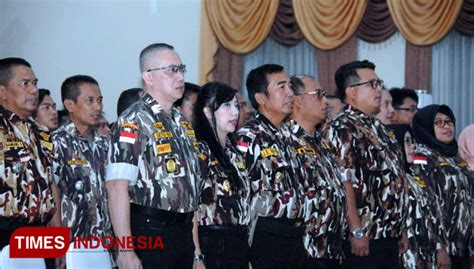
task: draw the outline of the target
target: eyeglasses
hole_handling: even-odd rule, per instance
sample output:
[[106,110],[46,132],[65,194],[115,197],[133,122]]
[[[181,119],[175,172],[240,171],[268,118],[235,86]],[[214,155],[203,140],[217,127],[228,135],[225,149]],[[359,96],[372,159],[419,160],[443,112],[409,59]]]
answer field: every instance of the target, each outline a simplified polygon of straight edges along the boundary
[[416,106],[412,106],[408,108],[399,107],[397,108],[393,108],[396,110],[400,110],[412,112],[416,112],[417,111],[417,107]]
[[297,95],[305,95],[303,94],[312,95],[317,95],[318,99],[321,100],[325,97],[326,97],[326,93],[325,90],[321,89],[315,89],[315,90],[308,92],[303,92]]
[[443,128],[446,124],[451,127],[454,126],[454,122],[450,119],[446,119],[448,120],[438,120],[434,121],[434,125],[435,125],[440,128]]
[[384,84],[384,81],[379,79],[375,79],[364,82],[353,84],[348,87],[354,87],[363,85],[370,84],[371,88],[375,90],[377,87],[381,87],[382,88]]
[[180,72],[183,74],[187,73],[186,72],[186,65],[182,64],[180,65],[171,65],[164,67],[157,68],[153,68],[146,70],[146,72],[150,72],[160,70],[165,70],[166,73],[170,74],[174,73],[175,74],[179,72]]

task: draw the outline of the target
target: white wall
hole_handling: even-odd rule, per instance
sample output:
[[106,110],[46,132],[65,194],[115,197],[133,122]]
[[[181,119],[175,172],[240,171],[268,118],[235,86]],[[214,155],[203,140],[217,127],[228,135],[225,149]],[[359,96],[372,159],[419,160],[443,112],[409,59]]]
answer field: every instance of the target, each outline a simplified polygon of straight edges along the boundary
[[91,75],[98,80],[104,97],[104,110],[109,120],[116,120],[116,102],[120,93],[125,89],[141,86],[140,76],[138,68],[138,57],[141,50],[147,45],[157,42],[165,42],[173,45],[187,67],[186,81],[198,82],[200,11],[200,0],[0,0],[0,58],[15,56],[24,58],[32,64],[34,72],[39,79],[39,87],[51,89],[54,99],[62,109],[60,98],[60,86],[66,77],[77,74]]
[[403,36],[398,32],[384,42],[375,44],[366,42],[358,39],[357,50],[357,59],[361,60],[366,59],[375,63],[377,75],[384,81],[387,88],[396,87],[403,87],[405,84],[405,51],[406,42]]

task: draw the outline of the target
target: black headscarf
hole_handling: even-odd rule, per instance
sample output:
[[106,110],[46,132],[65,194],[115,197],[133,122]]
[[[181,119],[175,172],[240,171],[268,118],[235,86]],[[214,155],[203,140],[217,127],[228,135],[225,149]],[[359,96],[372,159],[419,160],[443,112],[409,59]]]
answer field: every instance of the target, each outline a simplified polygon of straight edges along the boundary
[[441,113],[449,117],[455,123],[456,119],[452,111],[448,106],[444,105],[429,105],[417,111],[414,117],[413,122],[413,131],[415,135],[417,142],[424,144],[430,148],[435,150],[444,155],[448,157],[454,157],[457,155],[458,147],[457,143],[455,139],[448,144],[442,142],[436,139],[434,131],[434,121],[436,113]]
[[409,169],[410,164],[407,163],[405,148],[404,137],[407,132],[409,132],[413,138],[413,134],[411,129],[409,125],[403,124],[391,124],[386,126],[393,131],[396,139],[398,141],[402,148],[403,152],[403,159],[405,163],[405,170],[408,171]]

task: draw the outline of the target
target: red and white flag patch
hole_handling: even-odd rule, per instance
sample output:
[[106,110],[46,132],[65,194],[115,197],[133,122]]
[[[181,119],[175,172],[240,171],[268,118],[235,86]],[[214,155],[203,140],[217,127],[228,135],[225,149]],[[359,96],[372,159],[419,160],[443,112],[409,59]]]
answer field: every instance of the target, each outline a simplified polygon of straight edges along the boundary
[[427,164],[427,157],[421,156],[416,156],[413,158],[414,164],[428,165]]
[[243,152],[247,152],[248,150],[249,144],[239,140],[239,141],[236,142],[236,146],[239,151]]
[[121,131],[120,134],[119,142],[123,142],[127,143],[134,144],[137,137],[137,135],[133,133],[129,132]]

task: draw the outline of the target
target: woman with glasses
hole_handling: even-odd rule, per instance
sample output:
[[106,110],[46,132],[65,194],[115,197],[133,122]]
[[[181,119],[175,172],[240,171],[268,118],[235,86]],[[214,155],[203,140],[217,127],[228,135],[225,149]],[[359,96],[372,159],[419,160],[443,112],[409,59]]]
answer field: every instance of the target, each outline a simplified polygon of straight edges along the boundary
[[204,262],[205,268],[247,268],[249,263],[248,254],[248,231],[247,227],[250,218],[248,213],[250,188],[244,164],[240,156],[231,144],[231,135],[236,129],[239,118],[239,106],[235,90],[226,84],[217,82],[212,82],[203,85],[198,95],[194,109],[194,127],[199,145],[202,173],[205,177],[199,201],[199,208],[195,215],[198,228],[194,228],[196,251],[196,266],[201,268]]
[[423,180],[434,193],[440,205],[443,223],[447,233],[448,241],[447,249],[451,259],[452,267],[457,269],[470,268],[470,252],[472,255],[472,246],[469,245],[472,231],[472,222],[471,209],[472,203],[470,189],[470,184],[473,184],[474,176],[468,169],[467,164],[457,157],[458,153],[458,147],[454,137],[455,133],[455,118],[451,109],[445,105],[429,105],[419,110],[414,116],[413,127],[417,142],[417,146],[413,166],[414,175]]
[[402,124],[398,125],[388,125],[396,139],[404,149],[404,153],[403,158],[405,162],[405,168],[407,175],[409,203],[408,212],[407,226],[409,242],[409,249],[402,257],[402,264],[404,269],[431,268],[436,264],[438,268],[445,269],[450,268],[450,261],[449,256],[446,250],[447,244],[447,240],[446,231],[443,224],[441,211],[435,195],[433,191],[423,179],[417,176],[414,176],[410,167],[413,163],[415,152],[415,146],[411,129],[409,125]]

